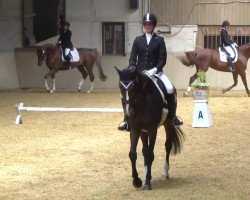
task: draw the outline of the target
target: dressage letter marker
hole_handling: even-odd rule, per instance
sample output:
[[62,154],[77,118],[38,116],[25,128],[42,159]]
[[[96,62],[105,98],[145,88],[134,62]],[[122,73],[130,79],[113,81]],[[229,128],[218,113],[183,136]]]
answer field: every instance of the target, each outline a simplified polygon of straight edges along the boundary
[[195,106],[193,117],[193,122],[192,127],[211,127],[212,125],[212,118],[210,110],[208,106],[208,100],[206,99],[204,100],[194,100]]
[[114,112],[118,113],[119,112],[123,112],[123,109],[121,108],[72,108],[54,107],[24,107],[24,104],[22,103],[18,104],[20,105],[16,105],[17,116],[15,122],[15,124],[22,124],[23,122],[22,123],[21,111],[32,111],[49,112],[110,112],[114,113]]

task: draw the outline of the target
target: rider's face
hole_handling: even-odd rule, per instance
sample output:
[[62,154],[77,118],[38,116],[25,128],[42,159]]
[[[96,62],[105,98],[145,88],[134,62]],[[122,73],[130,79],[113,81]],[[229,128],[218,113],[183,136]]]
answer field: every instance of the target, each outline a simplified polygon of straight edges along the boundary
[[68,26],[66,25],[64,25],[64,31],[67,31],[68,30]]
[[155,27],[153,23],[149,22],[145,22],[147,23],[144,23],[144,28],[147,34],[148,33],[153,33]]

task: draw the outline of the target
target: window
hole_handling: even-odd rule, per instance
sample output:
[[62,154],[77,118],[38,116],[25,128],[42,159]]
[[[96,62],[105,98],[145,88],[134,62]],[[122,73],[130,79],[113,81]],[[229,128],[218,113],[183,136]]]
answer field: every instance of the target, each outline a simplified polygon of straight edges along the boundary
[[38,42],[42,41],[55,36],[60,32],[62,24],[65,20],[65,12],[66,0],[42,0],[44,1],[38,0],[23,0],[22,8],[23,38],[23,46],[27,46],[34,45]]
[[[215,49],[213,50],[218,50],[218,48],[220,45],[221,44],[220,37],[219,35],[205,35],[204,38],[204,48]],[[242,36],[235,36],[229,37],[234,41],[240,46],[241,46],[245,44],[250,42],[250,36],[244,36],[240,35]]]
[[215,49],[213,50],[218,50],[218,46],[219,47],[221,42],[220,41],[220,36],[218,35],[205,35],[204,38],[204,48]]
[[124,55],[125,53],[125,40],[124,27],[124,23],[110,23],[106,22],[102,24],[102,36],[103,46],[102,50],[103,54],[108,55]]
[[240,35],[242,36],[234,36],[233,39],[239,46],[243,45],[250,42],[250,36],[244,36]]

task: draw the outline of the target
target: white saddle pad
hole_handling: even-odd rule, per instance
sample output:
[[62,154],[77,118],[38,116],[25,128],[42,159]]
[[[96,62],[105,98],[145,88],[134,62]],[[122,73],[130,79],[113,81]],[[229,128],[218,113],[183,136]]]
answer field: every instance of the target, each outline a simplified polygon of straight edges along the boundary
[[[221,47],[219,47],[218,51],[219,49],[220,60],[223,62],[227,62],[227,53],[221,50]],[[234,44],[231,45],[233,46],[236,53],[235,57],[233,61],[233,63],[237,62],[238,58],[238,50],[237,52],[236,48]]]
[[[72,56],[72,58],[70,62],[78,62],[80,59],[79,54],[76,48],[73,48],[73,51],[70,51],[70,53]],[[65,61],[63,54],[62,55],[62,60]]]

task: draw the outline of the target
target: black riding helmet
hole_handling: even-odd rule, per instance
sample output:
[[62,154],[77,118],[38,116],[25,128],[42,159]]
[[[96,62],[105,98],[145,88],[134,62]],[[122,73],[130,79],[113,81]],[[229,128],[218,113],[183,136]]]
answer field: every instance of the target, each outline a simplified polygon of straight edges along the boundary
[[229,21],[223,21],[222,25],[223,27],[230,26],[230,25]]
[[63,25],[66,26],[70,27],[70,23],[66,21],[65,21]]
[[143,25],[144,24],[148,22],[150,22],[154,24],[155,27],[157,23],[157,19],[155,15],[150,13],[147,13],[143,18],[142,23],[143,21]]

